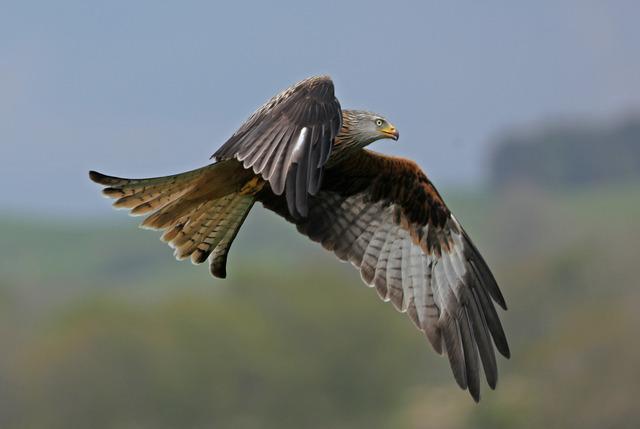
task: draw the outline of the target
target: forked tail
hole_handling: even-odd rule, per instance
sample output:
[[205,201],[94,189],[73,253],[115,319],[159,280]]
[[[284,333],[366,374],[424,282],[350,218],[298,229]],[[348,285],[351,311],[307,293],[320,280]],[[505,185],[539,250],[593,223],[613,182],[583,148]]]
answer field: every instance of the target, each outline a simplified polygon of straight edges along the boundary
[[131,215],[150,214],[141,224],[143,228],[163,230],[162,240],[174,248],[174,255],[179,259],[190,257],[193,264],[199,264],[209,259],[211,272],[215,277],[226,278],[226,261],[229,250],[234,239],[255,201],[255,193],[260,190],[263,182],[254,176],[252,172],[242,168],[241,164],[234,160],[227,160],[184,173],[170,176],[142,179],[128,179],[109,176],[93,171],[89,173],[91,180],[105,186],[102,193],[107,197],[116,199],[113,205],[118,208],[129,208]]

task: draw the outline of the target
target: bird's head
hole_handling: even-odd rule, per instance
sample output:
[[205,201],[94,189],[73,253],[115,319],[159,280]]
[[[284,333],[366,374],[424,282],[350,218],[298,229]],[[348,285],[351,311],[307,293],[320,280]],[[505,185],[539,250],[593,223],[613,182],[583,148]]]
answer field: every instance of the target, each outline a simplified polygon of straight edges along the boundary
[[343,110],[343,127],[342,132],[348,135],[363,145],[369,144],[377,140],[389,138],[398,141],[399,133],[395,126],[389,122],[386,118],[381,115],[367,111],[353,110]]

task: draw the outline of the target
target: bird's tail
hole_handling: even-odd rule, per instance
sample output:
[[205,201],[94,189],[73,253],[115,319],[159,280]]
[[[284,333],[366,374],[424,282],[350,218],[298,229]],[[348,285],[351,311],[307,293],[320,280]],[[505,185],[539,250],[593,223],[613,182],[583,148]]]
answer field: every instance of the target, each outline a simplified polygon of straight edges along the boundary
[[255,195],[264,183],[249,171],[243,169],[240,163],[234,160],[228,160],[215,163],[205,167],[176,175],[143,179],[128,179],[109,176],[93,171],[89,173],[91,180],[105,186],[102,193],[107,197],[116,199],[113,205],[118,208],[130,209],[130,215],[150,215],[140,224],[143,228],[163,230],[162,240],[174,248],[176,258],[183,259],[190,257],[193,263],[198,264],[210,259],[210,271],[214,276],[222,278],[226,277],[226,260],[231,245],[239,229],[255,201]]

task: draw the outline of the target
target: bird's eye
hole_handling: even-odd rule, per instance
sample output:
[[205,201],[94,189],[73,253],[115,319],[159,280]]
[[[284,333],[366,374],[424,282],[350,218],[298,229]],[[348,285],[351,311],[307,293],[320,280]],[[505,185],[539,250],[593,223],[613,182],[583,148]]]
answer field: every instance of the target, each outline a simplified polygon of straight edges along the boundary
[[383,120],[381,119],[377,119],[375,122],[376,126],[381,127],[383,124]]

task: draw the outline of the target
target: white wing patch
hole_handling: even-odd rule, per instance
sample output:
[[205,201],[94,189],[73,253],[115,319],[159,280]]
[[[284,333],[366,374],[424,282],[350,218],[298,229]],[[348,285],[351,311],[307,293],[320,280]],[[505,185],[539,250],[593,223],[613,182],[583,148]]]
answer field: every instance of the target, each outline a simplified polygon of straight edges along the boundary
[[303,147],[305,143],[307,134],[308,133],[308,129],[307,127],[303,127],[300,132],[292,151],[292,159],[297,159],[297,154]]

